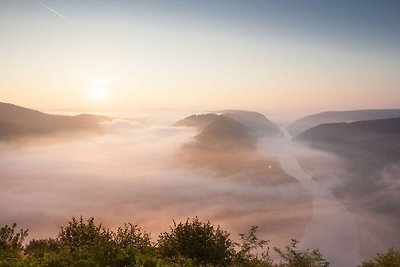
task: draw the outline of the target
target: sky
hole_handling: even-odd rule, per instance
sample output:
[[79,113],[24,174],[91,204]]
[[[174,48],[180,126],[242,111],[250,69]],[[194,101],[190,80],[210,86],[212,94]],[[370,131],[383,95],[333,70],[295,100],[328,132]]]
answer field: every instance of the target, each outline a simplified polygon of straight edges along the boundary
[[173,0],[169,1],[37,0],[0,0],[0,101],[43,110],[94,111],[121,111],[141,109],[180,109],[184,110],[245,109],[266,112],[303,112],[371,108],[399,108],[400,101],[400,1],[347,1],[286,1],[223,1],[193,1]]

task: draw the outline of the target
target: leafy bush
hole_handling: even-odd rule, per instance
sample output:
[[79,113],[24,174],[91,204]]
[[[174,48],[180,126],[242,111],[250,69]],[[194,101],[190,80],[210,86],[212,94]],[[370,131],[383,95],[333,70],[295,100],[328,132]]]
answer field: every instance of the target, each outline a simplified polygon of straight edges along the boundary
[[283,266],[298,267],[329,267],[329,263],[326,259],[322,258],[321,252],[317,249],[309,250],[311,249],[304,250],[300,250],[297,246],[299,243],[299,241],[292,239],[291,244],[285,247],[286,251],[282,251],[282,250],[278,248],[273,248],[280,256],[283,261]]
[[149,234],[145,232],[142,232],[140,226],[129,223],[124,225],[124,227],[119,227],[114,237],[116,244],[124,248],[133,248],[137,250],[142,252],[147,251],[152,248],[151,240]]
[[15,231],[17,225],[15,223],[10,227],[7,225],[3,226],[5,227],[0,228],[0,251],[5,252],[18,252],[22,251],[23,246],[22,245],[24,239],[28,234],[28,229],[24,230],[22,229],[18,232]]
[[91,248],[96,247],[99,245],[106,245],[112,241],[112,235],[109,230],[104,229],[101,224],[97,226],[94,223],[94,219],[93,217],[87,220],[86,224],[81,216],[79,222],[74,218],[69,222],[67,227],[62,227],[58,237],[61,244],[67,246],[72,250],[80,250],[85,251]]
[[0,228],[0,267],[23,266],[22,260],[23,246],[23,242],[24,238],[28,235],[28,230],[21,229],[18,231],[16,231],[16,226],[15,222],[11,227],[7,225]]
[[179,263],[183,258],[190,258],[196,263],[217,265],[218,266],[229,266],[235,253],[234,248],[234,242],[229,237],[229,233],[220,229],[220,227],[215,228],[210,222],[204,223],[200,222],[197,217],[190,222],[189,219],[184,223],[176,224],[174,220],[174,225],[169,233],[165,232],[160,234],[158,242],[158,247],[161,254],[166,257],[173,258]]
[[[190,221],[174,223],[169,232],[161,233],[156,244],[152,243],[149,234],[141,230],[140,226],[128,223],[114,231],[105,228],[100,224],[96,226],[93,217],[85,221],[81,216],[79,220],[73,218],[61,229],[57,239],[50,239],[31,240],[24,249],[23,242],[29,230],[16,230],[16,225],[0,227],[0,267],[151,267],[166,266],[173,267],[184,266],[188,267],[207,266],[268,267],[328,267],[329,263],[324,259],[318,249],[299,250],[297,240],[292,240],[291,244],[284,249],[274,248],[280,258],[280,264],[273,263],[269,254],[268,241],[257,237],[258,226],[253,226],[245,233],[239,234],[239,243],[232,241],[228,232],[221,230],[219,226],[215,227],[209,223],[200,222],[197,217]],[[373,260],[364,262],[358,267],[400,267],[400,251],[390,249],[384,253],[378,254]],[[263,250],[266,245],[267,249]]]
[[25,249],[25,253],[28,255],[36,257],[44,257],[45,254],[49,252],[54,252],[58,250],[61,244],[58,240],[49,238],[51,239],[44,239],[36,240],[34,239],[29,242]]
[[242,266],[264,266],[266,267],[273,266],[273,264],[269,254],[269,246],[267,251],[262,253],[260,258],[255,251],[258,249],[263,249],[265,245],[267,245],[269,241],[268,240],[260,239],[257,237],[256,233],[258,229],[258,226],[252,226],[247,233],[243,233],[239,234],[240,238],[240,243],[236,244],[239,248],[239,250],[235,256],[235,265]]
[[395,267],[400,266],[400,251],[396,251],[392,248],[390,248],[384,253],[383,254],[379,253],[377,255],[374,259],[370,261],[366,261],[361,264],[360,267]]

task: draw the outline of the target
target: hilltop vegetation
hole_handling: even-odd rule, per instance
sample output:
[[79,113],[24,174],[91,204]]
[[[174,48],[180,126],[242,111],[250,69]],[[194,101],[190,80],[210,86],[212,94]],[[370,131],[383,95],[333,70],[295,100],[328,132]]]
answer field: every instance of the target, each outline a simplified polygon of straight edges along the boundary
[[256,249],[262,249],[268,245],[268,241],[256,237],[257,227],[253,226],[247,233],[240,234],[240,238],[238,243],[231,238],[229,233],[213,225],[209,222],[204,223],[195,218],[186,222],[174,223],[170,230],[160,234],[156,243],[151,242],[150,235],[136,225],[128,223],[114,231],[104,228],[101,224],[96,225],[93,218],[84,221],[83,217],[79,219],[72,218],[65,227],[62,227],[56,239],[32,240],[24,247],[24,240],[28,234],[28,230],[16,230],[16,223],[10,227],[6,225],[0,229],[0,266],[55,266],[59,267],[68,266],[111,266],[115,267],[124,266],[296,266],[300,267],[313,266],[329,266],[328,262],[324,260],[318,250],[300,250],[297,246],[298,242],[294,241],[285,250],[275,249],[281,258],[281,263],[277,265],[272,263],[269,253],[269,247],[260,255],[256,254]]
[[[220,266],[311,267],[328,267],[329,263],[324,259],[318,249],[304,250],[298,248],[298,241],[292,240],[291,244],[282,249],[274,248],[279,257],[278,263],[274,263],[271,258],[267,240],[261,239],[257,236],[257,226],[252,226],[247,233],[239,234],[239,242],[234,242],[229,233],[213,225],[209,222],[203,223],[196,218],[178,223],[174,222],[169,231],[161,233],[155,243],[151,242],[150,235],[137,225],[128,223],[114,231],[95,223],[93,217],[85,221],[81,216],[78,220],[74,218],[61,228],[57,238],[32,240],[24,246],[24,240],[28,235],[28,230],[17,230],[16,225],[0,227],[0,266],[52,266],[56,267],[71,266],[100,266],[120,267],[127,266]],[[388,267],[399,266],[400,258],[400,252],[390,249],[386,254],[378,254],[376,258],[368,262],[363,262],[361,267],[372,267],[379,266]]]

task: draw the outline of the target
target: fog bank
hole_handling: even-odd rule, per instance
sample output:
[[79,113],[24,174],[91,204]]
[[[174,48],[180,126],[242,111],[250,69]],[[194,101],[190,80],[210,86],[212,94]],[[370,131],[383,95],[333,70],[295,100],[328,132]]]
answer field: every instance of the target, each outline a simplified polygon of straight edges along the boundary
[[159,233],[168,229],[174,219],[178,221],[197,216],[202,220],[209,220],[232,233],[232,237],[236,240],[238,233],[244,232],[252,225],[259,225],[261,237],[271,240],[271,245],[282,246],[288,244],[291,238],[301,239],[304,233],[304,226],[310,217],[311,211],[308,200],[304,198],[304,189],[297,183],[276,184],[272,186],[255,182],[244,173],[216,177],[212,170],[206,169],[195,170],[188,168],[178,167],[172,163],[177,151],[185,144],[189,143],[197,133],[193,128],[183,128],[170,126],[177,116],[164,116],[147,118],[133,121],[121,120],[101,124],[105,134],[84,140],[73,140],[63,143],[53,143],[42,146],[15,146],[2,144],[0,150],[0,224],[9,224],[16,221],[19,227],[28,228],[30,232],[29,239],[36,238],[55,237],[59,229],[73,216],[94,216],[98,222],[102,222],[108,227],[114,228],[126,222],[137,223],[152,234],[154,240]]

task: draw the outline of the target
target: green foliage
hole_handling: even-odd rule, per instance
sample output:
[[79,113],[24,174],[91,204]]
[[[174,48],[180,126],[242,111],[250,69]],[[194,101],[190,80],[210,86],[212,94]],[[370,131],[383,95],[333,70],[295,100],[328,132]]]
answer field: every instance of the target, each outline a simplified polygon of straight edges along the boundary
[[372,260],[370,261],[366,261],[359,265],[361,267],[395,267],[400,266],[400,251],[397,251],[392,248],[390,248],[384,253],[378,253],[376,257]]
[[141,231],[141,228],[137,225],[129,223],[124,225],[124,227],[119,227],[114,237],[115,243],[124,248],[133,248],[137,250],[142,252],[147,251],[152,248],[152,246],[149,234]]
[[0,250],[3,251],[14,251],[18,252],[23,249],[22,248],[22,244],[24,239],[28,234],[28,230],[26,229],[27,230],[20,229],[20,231],[16,233],[16,226],[18,226],[14,223],[10,228],[8,225],[3,226],[5,227],[0,228]]
[[16,226],[15,222],[11,227],[7,225],[0,228],[0,267],[17,266],[22,266],[23,239],[28,235],[28,230],[21,229],[18,231],[16,231]]
[[85,251],[91,248],[96,247],[100,244],[104,245],[112,241],[112,236],[109,230],[104,229],[101,225],[96,226],[94,222],[94,217],[87,220],[86,224],[81,216],[79,222],[74,218],[69,222],[67,227],[62,227],[59,235],[59,239],[61,244],[67,246],[72,250],[80,250]]
[[270,267],[268,266],[273,266],[272,260],[269,254],[269,248],[268,246],[267,251],[262,253],[260,258],[255,251],[258,249],[262,249],[268,244],[269,240],[259,239],[256,234],[259,226],[251,226],[248,232],[239,234],[240,238],[240,243],[237,244],[239,250],[235,256],[235,265],[242,266],[252,266],[256,267],[260,266]]
[[25,253],[28,255],[36,257],[44,257],[45,254],[49,252],[54,252],[58,250],[60,246],[60,242],[58,240],[49,238],[51,239],[46,239],[36,240],[34,239],[29,242],[25,249]]
[[293,239],[290,245],[285,247],[286,251],[282,251],[282,250],[278,248],[273,248],[280,256],[283,261],[284,266],[297,267],[328,267],[329,263],[323,257],[318,249],[309,250],[311,249],[304,250],[300,250],[298,247],[299,241]]
[[[71,255],[73,265],[80,266],[128,266],[130,262],[136,261],[135,260],[137,252],[134,246],[137,242],[142,241],[140,236],[134,236],[138,233],[138,229],[125,227],[124,229],[120,228],[116,234],[108,229],[103,228],[101,224],[96,225],[92,217],[85,222],[82,217],[78,220],[74,218],[69,222],[67,227],[62,228],[58,238],[61,246],[67,249],[65,251]],[[127,239],[132,238],[131,241]]]
[[[197,217],[191,221],[176,223],[171,227],[169,232],[161,233],[157,243],[152,243],[149,234],[141,230],[140,226],[129,223],[119,228],[115,232],[105,228],[100,224],[96,225],[93,218],[85,220],[81,216],[79,220],[73,218],[68,222],[66,227],[62,227],[57,239],[49,239],[31,240],[24,249],[23,242],[29,230],[16,230],[16,225],[0,227],[0,267],[162,267],[173,267],[184,266],[188,267],[209,266],[264,267],[328,267],[329,263],[324,259],[318,249],[299,250],[297,240],[292,240],[291,244],[284,249],[274,248],[280,258],[280,264],[272,263],[269,252],[268,241],[257,237],[258,226],[253,226],[245,233],[239,234],[240,238],[238,244],[232,241],[228,232],[221,230],[219,226],[215,227],[209,223],[200,222]],[[378,254],[373,260],[364,262],[358,267],[400,267],[400,251],[390,249],[384,253]]]
[[229,237],[229,233],[220,229],[220,227],[215,228],[210,222],[204,223],[200,222],[197,217],[190,222],[189,219],[184,223],[177,224],[174,220],[174,225],[169,233],[165,232],[160,234],[158,242],[158,247],[161,254],[166,257],[175,259],[178,263],[184,258],[191,258],[195,263],[216,265],[219,266],[228,266],[232,261],[234,254],[234,242]]

